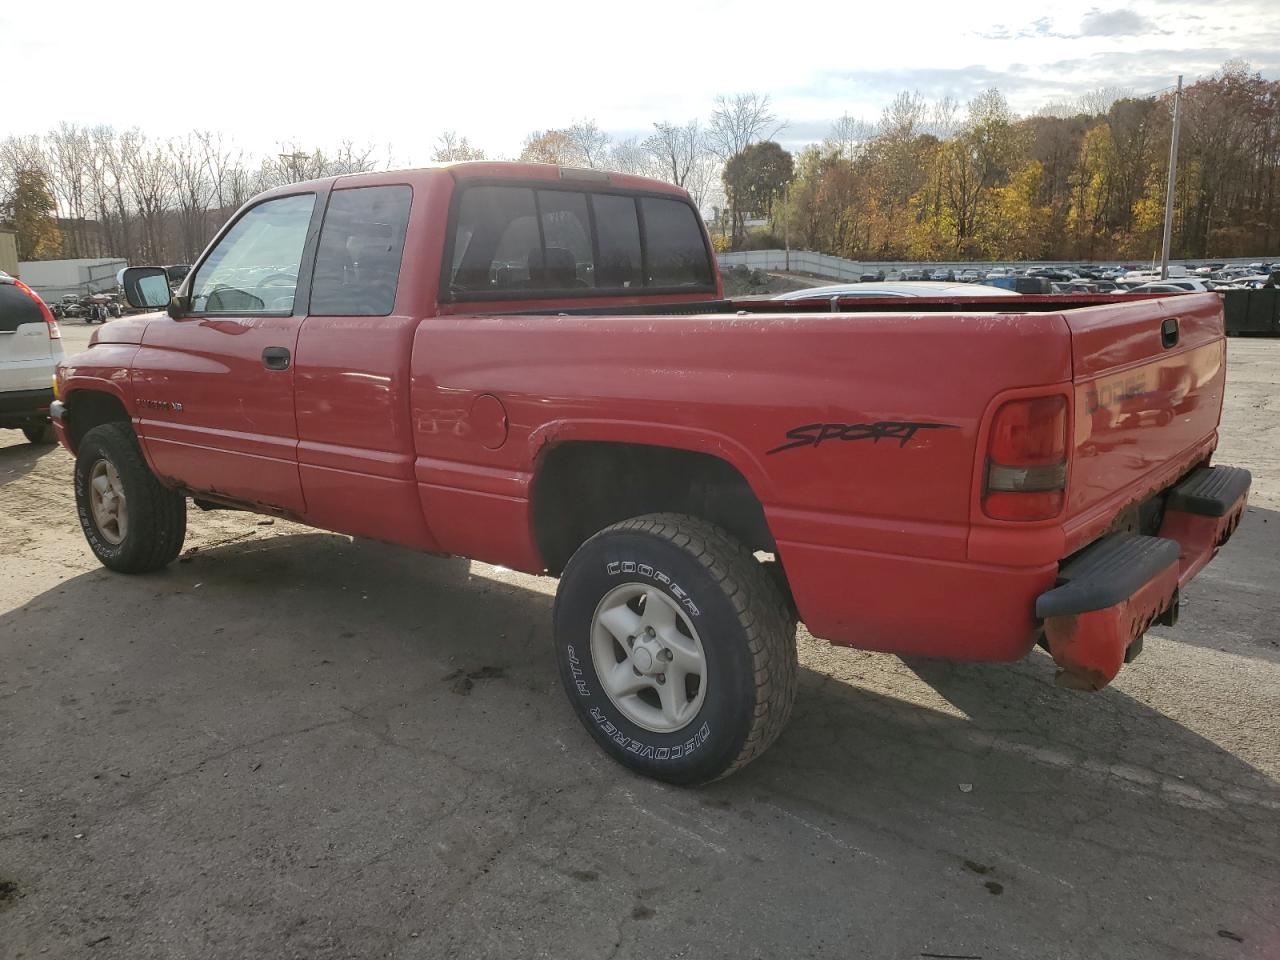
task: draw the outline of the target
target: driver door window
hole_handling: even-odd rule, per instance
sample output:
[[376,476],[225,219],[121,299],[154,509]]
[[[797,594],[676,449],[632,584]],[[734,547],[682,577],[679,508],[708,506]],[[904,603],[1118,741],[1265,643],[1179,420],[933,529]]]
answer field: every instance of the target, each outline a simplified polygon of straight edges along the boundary
[[293,310],[300,266],[315,203],[314,194],[302,194],[269,200],[254,207],[242,216],[223,237],[199,269],[191,285],[192,313],[217,315],[290,314]]

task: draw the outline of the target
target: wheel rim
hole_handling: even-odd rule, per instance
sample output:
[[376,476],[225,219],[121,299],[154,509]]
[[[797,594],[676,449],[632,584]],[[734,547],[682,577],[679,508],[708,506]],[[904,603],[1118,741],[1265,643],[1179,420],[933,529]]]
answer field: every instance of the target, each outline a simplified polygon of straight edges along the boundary
[[112,545],[119,545],[127,535],[128,525],[128,514],[126,500],[120,477],[114,465],[105,459],[100,459],[93,466],[90,473],[90,504],[94,521],[100,535]]
[[591,649],[594,669],[610,700],[627,719],[648,731],[671,734],[687,726],[697,715],[707,692],[707,666],[703,645],[691,622],[675,601],[658,588],[640,583],[627,583],[610,590],[599,603],[592,620]]

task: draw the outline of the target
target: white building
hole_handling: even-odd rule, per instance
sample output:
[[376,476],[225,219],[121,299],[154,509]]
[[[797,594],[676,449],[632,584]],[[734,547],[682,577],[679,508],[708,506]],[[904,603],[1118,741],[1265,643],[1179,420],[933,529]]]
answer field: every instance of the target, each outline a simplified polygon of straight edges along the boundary
[[116,277],[119,271],[128,266],[127,260],[116,258],[83,258],[77,259],[34,261],[19,262],[17,276],[36,291],[47,302],[52,302],[66,295],[84,296],[89,294],[113,291],[116,287]]

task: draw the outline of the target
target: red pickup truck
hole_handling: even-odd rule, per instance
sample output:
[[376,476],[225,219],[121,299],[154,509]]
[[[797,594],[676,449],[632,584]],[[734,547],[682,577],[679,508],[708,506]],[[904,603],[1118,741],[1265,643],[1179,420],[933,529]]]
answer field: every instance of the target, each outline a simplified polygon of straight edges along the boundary
[[555,654],[568,696],[591,735],[617,760],[648,775],[686,784],[724,776],[759,755],[784,728],[796,690],[796,620],[830,642],[911,655],[1011,661],[1045,645],[1069,687],[1101,688],[1139,651],[1146,628],[1177,616],[1179,593],[1240,522],[1251,478],[1245,470],[1212,465],[1226,373],[1222,309],[1216,295],[1121,300],[1099,296],[932,300],[725,301],[706,229],[685,193],[659,181],[552,166],[484,162],[300,183],[259,195],[232,217],[172,296],[162,268],[132,268],[124,278],[129,303],[166,312],[113,321],[57,370],[56,432],[74,456],[79,523],[103,564],[129,574],[159,569],[179,554],[188,503],[263,512],[321,528],[560,577],[553,624]]

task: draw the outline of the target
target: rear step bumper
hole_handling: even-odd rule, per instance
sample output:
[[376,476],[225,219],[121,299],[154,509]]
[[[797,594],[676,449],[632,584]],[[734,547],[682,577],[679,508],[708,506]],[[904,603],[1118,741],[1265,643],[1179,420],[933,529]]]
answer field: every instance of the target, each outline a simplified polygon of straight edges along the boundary
[[1159,537],[1117,533],[1101,539],[1065,562],[1059,570],[1058,586],[1037,597],[1035,614],[1042,619],[1050,652],[1061,669],[1056,679],[1060,686],[1096,691],[1112,681],[1122,665],[1140,652],[1145,631],[1155,622],[1176,623],[1180,590],[1209,562],[1236,529],[1245,507],[1251,479],[1249,472],[1238,467],[1197,468],[1169,492]]

